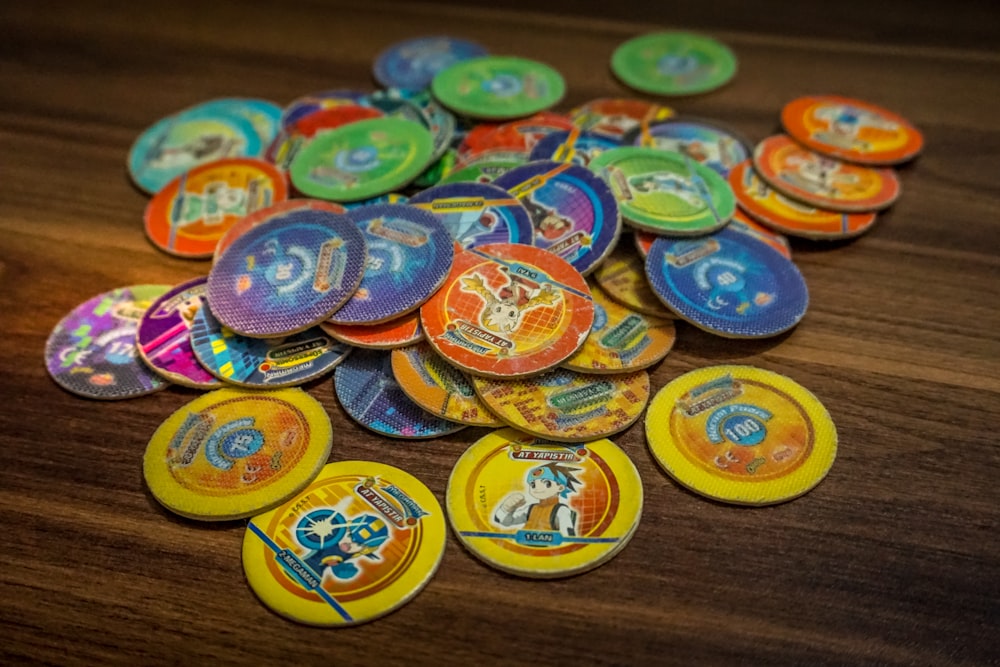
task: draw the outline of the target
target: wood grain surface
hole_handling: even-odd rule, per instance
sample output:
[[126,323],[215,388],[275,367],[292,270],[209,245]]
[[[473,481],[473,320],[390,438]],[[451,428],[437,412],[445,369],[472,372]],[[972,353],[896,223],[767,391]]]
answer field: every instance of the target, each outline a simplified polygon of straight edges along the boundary
[[[1000,242],[1000,62],[997,5],[988,2],[688,3],[569,2],[240,2],[58,3],[10,1],[0,7],[0,312],[6,350],[0,357],[0,662],[70,664],[677,664],[996,664],[1000,655],[1000,449]],[[146,198],[131,186],[123,164],[136,134],[164,115],[211,97],[256,96],[284,103],[306,92],[339,87],[370,87],[372,58],[389,43],[426,33],[474,38],[492,51],[545,60],[563,73],[569,86],[561,110],[598,96],[631,95],[609,74],[609,54],[625,38],[662,26],[702,29],[729,43],[741,59],[737,79],[716,93],[672,102],[682,112],[723,119],[756,141],[775,131],[781,105],[799,94],[832,92],[866,98],[902,112],[926,133],[926,152],[901,172],[903,196],[868,235],[849,243],[793,243],[794,255],[811,289],[810,311],[794,332],[766,341],[730,341],[681,325],[676,349],[651,373],[655,389],[687,370],[716,363],[750,363],[790,376],[820,396],[837,423],[841,448],[828,478],[800,500],[760,510],[722,506],[685,491],[658,468],[646,448],[641,422],[614,439],[636,461],[647,502],[634,540],[617,558],[588,574],[550,583],[513,578],[482,565],[450,535],[439,573],[411,603],[379,621],[351,629],[317,630],[285,621],[260,605],[244,581],[239,558],[244,522],[202,525],[162,510],[145,489],[140,464],[147,440],[163,419],[198,394],[177,388],[131,401],[98,404],[60,391],[45,373],[41,351],[51,328],[75,305],[100,292],[129,283],[175,283],[206,272],[208,264],[169,258],[147,243],[141,225]],[[331,459],[372,459],[401,467],[421,478],[442,501],[452,464],[481,429],[423,443],[378,438],[353,423],[336,403],[329,378],[307,386],[329,411],[337,439]]]

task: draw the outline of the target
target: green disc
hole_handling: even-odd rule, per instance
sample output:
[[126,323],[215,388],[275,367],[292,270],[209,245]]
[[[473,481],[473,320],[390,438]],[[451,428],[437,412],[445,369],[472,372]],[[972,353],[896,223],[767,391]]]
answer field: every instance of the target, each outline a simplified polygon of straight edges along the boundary
[[635,227],[660,234],[679,235],[704,235],[725,226],[735,213],[735,198],[728,182],[712,169],[695,161],[684,154],[645,147],[620,147],[605,151],[592,160],[588,166],[607,182],[616,197],[624,220]]
[[462,115],[486,119],[506,119],[522,117],[550,108],[560,101],[565,92],[565,82],[558,72],[547,65],[531,60],[513,57],[484,56],[459,62],[438,73],[432,81],[431,89],[434,96],[441,104]]
[[614,73],[622,82],[632,88],[649,93],[680,96],[704,93],[722,86],[734,76],[737,68],[737,60],[732,51],[722,43],[704,36],[683,32],[660,32],[647,34],[630,40],[620,45],[612,55],[611,66]]
[[317,135],[294,158],[290,167],[291,180],[297,190],[307,196],[337,201],[354,201],[366,199],[394,190],[412,181],[429,165],[433,150],[433,137],[427,130],[414,122],[392,117],[382,117],[351,123]]

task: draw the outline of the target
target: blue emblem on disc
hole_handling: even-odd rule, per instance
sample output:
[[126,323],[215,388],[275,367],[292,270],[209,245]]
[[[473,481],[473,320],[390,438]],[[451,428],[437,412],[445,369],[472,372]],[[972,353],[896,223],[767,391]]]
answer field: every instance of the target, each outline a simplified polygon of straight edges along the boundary
[[392,45],[379,54],[374,63],[374,78],[385,87],[417,91],[427,88],[437,73],[462,60],[487,55],[486,49],[476,43],[466,40],[443,36],[431,36],[411,39]]
[[411,206],[386,204],[363,207],[349,211],[348,216],[365,236],[368,254],[363,277],[355,294],[328,319],[335,324],[375,324],[396,318],[417,308],[433,295],[449,273],[454,255],[454,242],[444,225],[432,214]]
[[282,128],[288,128],[301,119],[317,111],[345,104],[365,104],[369,94],[365,92],[347,89],[335,89],[309,94],[298,98],[285,107],[281,116],[280,123]]
[[557,255],[574,266],[584,276],[594,269],[615,246],[621,229],[621,222],[616,199],[607,184],[587,168],[572,164],[549,161],[535,161],[511,170],[494,180],[493,185],[503,188],[519,199],[530,215],[535,230],[533,245]]
[[355,293],[364,271],[366,252],[365,239],[354,222],[346,216],[322,210],[298,209],[274,216],[236,239],[213,266],[208,281],[208,299],[214,314],[224,326],[236,332],[251,337],[278,337],[304,330],[325,320]]
[[378,433],[392,437],[415,438],[431,438],[455,432],[466,426],[446,420],[424,410],[406,396],[393,376],[390,351],[358,349],[336,369],[334,376],[334,388],[339,401],[347,413],[361,425]]
[[737,165],[751,157],[752,153],[749,143],[736,131],[714,122],[695,118],[675,117],[666,120],[635,127],[623,137],[623,145],[645,146],[683,154],[711,168],[725,178]]
[[215,376],[227,382],[243,386],[277,388],[297,385],[326,373],[339,364],[352,351],[351,347],[335,340],[318,327],[284,337],[263,339],[241,336],[224,327],[212,314],[206,306],[197,311],[191,327],[192,348],[199,362]]
[[503,189],[490,184],[474,183],[452,183],[429,188],[409,199],[409,204],[434,214],[444,225],[454,239],[465,249],[495,243],[519,243],[531,246],[534,234],[532,220],[519,200]]
[[534,146],[530,155],[530,161],[545,160],[550,160],[558,162],[567,162],[586,167],[592,159],[604,151],[620,146],[618,141],[605,135],[575,130],[573,131],[558,131],[550,133],[540,139]]
[[808,288],[797,266],[769,245],[753,237],[724,227],[711,235],[688,240],[660,237],[654,242],[646,259],[646,274],[653,289],[667,306],[686,320],[707,331],[731,338],[757,338],[777,335],[796,325],[805,314],[808,304]]

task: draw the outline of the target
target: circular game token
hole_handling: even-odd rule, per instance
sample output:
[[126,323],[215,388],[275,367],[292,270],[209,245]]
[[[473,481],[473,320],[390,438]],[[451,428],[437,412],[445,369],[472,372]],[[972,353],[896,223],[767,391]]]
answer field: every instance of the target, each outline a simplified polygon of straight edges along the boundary
[[370,198],[398,188],[408,183],[421,173],[432,159],[433,139],[429,131],[416,123],[398,118],[386,117],[359,121],[318,134],[294,157],[289,170],[291,180],[296,189],[308,196],[339,201],[353,201]]
[[782,110],[781,121],[785,129],[794,139],[817,152],[851,162],[872,165],[892,165],[907,161],[918,155],[923,147],[923,136],[916,128],[900,115],[865,101],[833,95],[801,97],[788,103]]
[[737,132],[717,122],[698,118],[674,117],[667,120],[637,127],[628,133],[622,142],[626,145],[643,146],[681,153],[711,168],[725,178],[734,167],[751,156],[750,144]]
[[418,102],[425,94],[419,93],[420,97],[408,97],[406,93],[397,89],[377,91],[368,96],[364,103],[382,111],[389,117],[410,121],[427,130],[432,136],[432,153],[425,166],[428,166],[439,158],[449,147],[453,136],[455,121],[454,116],[442,107],[435,104],[422,104]]
[[358,349],[353,352],[348,359],[337,368],[334,375],[334,389],[340,403],[349,416],[362,426],[380,434],[395,438],[414,439],[430,439],[453,433],[466,427],[427,411],[412,401],[401,388],[392,371],[391,353],[386,351]]
[[356,105],[366,103],[370,93],[362,91],[347,89],[337,89],[308,94],[298,98],[286,106],[282,114],[280,123],[282,128],[287,128],[293,125],[300,119],[317,111],[343,105]]
[[534,236],[534,227],[527,211],[518,199],[502,188],[492,185],[480,183],[455,183],[436,186],[413,196],[407,203],[435,215],[463,249],[493,243],[519,243],[531,245]]
[[314,478],[329,456],[332,443],[332,429],[328,416],[320,403],[300,389],[261,391],[224,388],[203,395],[175,412],[163,422],[150,439],[143,460],[144,477],[152,494],[164,507],[180,515],[199,520],[227,520],[248,517],[280,504],[296,494]]
[[613,72],[621,81],[630,87],[648,93],[678,96],[705,93],[723,86],[736,75],[737,59],[730,49],[723,44],[709,37],[685,32],[660,32],[643,35],[627,41],[619,46],[612,55],[611,66]]
[[324,321],[321,326],[329,335],[336,339],[353,346],[372,349],[392,349],[416,343],[424,339],[423,331],[420,325],[419,312],[413,311],[403,316],[383,323],[371,325],[342,325]]
[[429,36],[409,39],[392,45],[379,54],[374,63],[374,77],[383,87],[417,91],[427,88],[436,74],[458,62],[486,55],[488,50],[472,41],[446,36]]
[[578,350],[589,332],[593,319],[593,305],[587,284],[577,270],[556,255],[535,247],[517,244],[494,244],[466,250],[456,255],[451,272],[441,289],[421,308],[421,322],[430,343],[447,361],[471,373],[496,377],[511,377],[538,374],[559,364]]
[[610,440],[602,439],[582,444],[562,444],[543,441],[509,428],[493,432],[474,443],[457,462],[448,482],[446,505],[450,522],[458,538],[472,554],[501,571],[533,578],[554,578],[582,573],[608,561],[623,549],[639,523],[644,498],[640,476],[630,458]]
[[795,326],[805,314],[809,298],[805,281],[795,264],[765,242],[748,235],[726,228],[709,236],[687,240],[661,238],[655,241],[646,260],[646,274],[653,289],[665,304],[687,321],[711,333],[730,338],[759,338],[777,335]]
[[466,159],[486,151],[493,150],[513,151],[530,153],[538,142],[553,132],[573,130],[574,126],[568,118],[556,113],[543,111],[529,117],[503,123],[484,136],[480,137],[476,145],[475,149],[465,154]]
[[595,281],[607,294],[613,300],[626,307],[645,315],[660,318],[675,318],[676,316],[664,306],[651,287],[645,273],[645,265],[641,257],[630,251],[624,244],[620,244],[598,268],[594,274]]
[[375,205],[352,210],[348,215],[365,236],[368,254],[364,274],[357,290],[343,306],[329,317],[329,321],[336,324],[373,324],[393,320],[419,307],[440,287],[451,267],[455,249],[453,240],[444,225],[432,214],[408,205]]
[[[727,227],[735,231],[746,234],[766,243],[776,250],[788,259],[792,258],[789,242],[784,236],[759,224],[745,214],[741,209],[737,208],[732,219]],[[643,259],[647,256],[652,245],[659,236],[642,230],[635,230],[635,245]]]
[[875,168],[852,164],[822,155],[806,148],[784,135],[775,135],[760,142],[754,150],[753,163],[757,175],[774,188],[787,196],[821,208],[846,212],[865,212],[883,209],[893,204],[900,195],[901,185],[893,170],[888,168]]
[[287,171],[295,157],[305,144],[319,132],[331,130],[352,123],[384,116],[382,111],[371,107],[358,104],[342,104],[334,107],[319,109],[301,117],[293,123],[282,129],[266,150],[266,157],[282,171]]
[[722,227],[730,220],[735,210],[735,199],[727,182],[712,169],[693,160],[687,155],[645,147],[620,147],[603,152],[590,163],[589,167],[607,182],[618,201],[623,219],[633,226],[662,234],[681,235],[704,235]]
[[438,73],[431,83],[432,93],[438,101],[456,113],[476,118],[495,119],[510,119],[525,116],[552,107],[561,100],[565,92],[565,83],[562,76],[549,66],[535,61],[513,57],[485,56],[459,62]]
[[578,165],[548,161],[530,162],[504,174],[494,181],[494,185],[508,191],[520,201],[531,217],[535,230],[533,245],[561,257],[584,275],[593,270],[613,248],[617,241],[621,226],[616,200],[607,184],[586,168]]
[[254,337],[277,337],[307,329],[326,319],[354,293],[361,280],[367,254],[364,235],[350,218],[324,210],[298,209],[268,220],[237,238],[215,264],[210,272],[208,297],[214,315],[228,328],[243,335]]
[[326,465],[315,479],[300,495],[271,511],[251,519],[243,540],[242,561],[248,584],[264,605],[287,618],[307,625],[333,627],[357,625],[385,615],[407,603],[425,587],[436,570],[445,550],[446,530],[443,511],[432,492],[418,479],[392,466],[368,461],[344,461]]
[[610,138],[620,142],[627,133],[637,127],[669,118],[675,113],[672,109],[639,99],[598,98],[570,111],[571,121],[578,127],[585,131]]
[[172,255],[188,258],[206,258],[212,256],[219,241],[230,227],[247,215],[285,200],[288,194],[284,175],[272,165],[262,160],[243,158],[228,158],[200,165],[174,179],[153,196],[147,205],[144,216],[145,232],[155,246]]
[[440,181],[440,185],[464,182],[475,182],[489,184],[502,175],[526,163],[527,154],[500,151],[483,153],[467,164],[457,164],[454,170],[448,174]]
[[576,129],[568,131],[559,131],[551,133],[540,139],[535,145],[529,157],[530,161],[549,160],[574,164],[586,167],[598,155],[605,151],[619,146],[620,142],[601,134],[586,132]]
[[45,356],[47,370],[55,382],[66,390],[83,397],[108,400],[124,399],[149,394],[165,387],[168,383],[148,367],[137,355],[136,332],[144,313],[154,301],[170,289],[170,285],[138,285],[116,289],[96,296],[78,306],[57,324],[46,341]]
[[591,285],[595,316],[591,331],[580,350],[563,363],[563,367],[578,372],[599,374],[628,372],[647,368],[664,358],[672,348],[676,337],[673,320],[648,317],[622,306],[612,300],[597,285]]
[[256,211],[236,221],[219,240],[214,251],[214,261],[217,261],[233,242],[248,231],[273,218],[299,210],[319,210],[342,215],[348,209],[338,204],[318,200],[304,199],[294,199],[281,202]]
[[185,386],[202,389],[218,387],[221,383],[199,363],[191,346],[190,333],[195,316],[202,308],[207,290],[207,278],[199,277],[180,284],[166,292],[154,301],[144,313],[137,328],[136,341],[139,353],[150,368],[168,380]]
[[502,426],[501,422],[491,413],[477,396],[468,377],[461,371],[445,362],[426,342],[393,350],[391,356],[393,374],[400,387],[411,400],[425,410],[449,420],[463,424],[481,426]]
[[817,398],[796,382],[776,373],[749,366],[723,365],[694,370],[676,379],[659,391],[650,404],[645,423],[647,441],[654,458],[675,480],[692,491],[716,500],[736,504],[760,506],[791,500],[811,490],[826,476],[836,456],[837,432],[831,417]]
[[198,359],[215,377],[230,383],[250,388],[295,386],[325,374],[343,361],[352,348],[334,339],[318,327],[279,338],[250,338],[236,334],[222,326],[207,308],[201,308],[195,316],[191,329],[191,345]]
[[648,402],[650,389],[648,372],[642,370],[629,373],[595,375],[558,368],[536,377],[507,379],[472,377],[473,387],[487,408],[504,422],[517,429],[549,440],[567,442],[582,442],[611,435],[627,428],[636,421]]
[[[277,134],[280,128],[280,120],[282,113],[282,108],[276,104],[266,100],[250,98],[220,98],[203,103],[198,106],[204,110],[217,109],[229,114],[242,117],[251,123],[260,141],[261,149],[268,146]],[[260,149],[255,157],[263,153]]]

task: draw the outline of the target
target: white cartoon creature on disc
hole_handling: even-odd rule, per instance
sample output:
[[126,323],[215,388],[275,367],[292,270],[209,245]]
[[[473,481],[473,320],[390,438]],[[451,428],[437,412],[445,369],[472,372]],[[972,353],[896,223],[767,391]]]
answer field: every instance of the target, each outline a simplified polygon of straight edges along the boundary
[[481,326],[496,333],[509,334],[517,330],[521,324],[525,313],[535,308],[546,305],[553,305],[559,301],[560,295],[548,284],[541,285],[522,276],[512,275],[505,267],[501,269],[507,276],[509,282],[496,291],[487,286],[482,276],[475,274],[461,279],[461,290],[476,294],[483,299],[485,306],[480,313],[479,322]]

